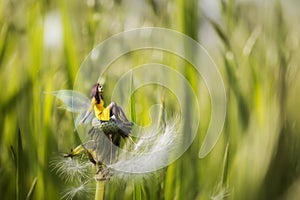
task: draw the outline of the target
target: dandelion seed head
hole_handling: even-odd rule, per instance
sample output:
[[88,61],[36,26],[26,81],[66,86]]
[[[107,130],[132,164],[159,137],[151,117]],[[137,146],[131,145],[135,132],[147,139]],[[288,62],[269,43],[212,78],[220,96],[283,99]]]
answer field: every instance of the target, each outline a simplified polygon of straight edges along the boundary
[[[116,159],[113,163],[104,165],[104,170],[108,170],[107,178],[113,183],[118,183],[124,181],[142,182],[146,179],[148,180],[154,177],[158,170],[166,166],[174,159],[173,155],[177,153],[182,145],[182,141],[183,133],[180,131],[182,127],[181,126],[177,119],[172,119],[167,121],[164,127],[159,129],[156,125],[146,131],[140,133],[141,137],[135,141],[129,142],[125,149],[119,149],[119,153]],[[62,156],[55,159],[50,163],[52,170],[58,174],[69,186],[62,194],[62,199],[79,199],[86,198],[87,193],[94,194],[87,186],[89,182],[94,182],[95,169],[90,161],[85,157],[65,158]]]
[[178,119],[174,119],[167,121],[166,125],[161,131],[156,128],[150,128],[147,132],[143,133],[143,137],[139,139],[132,149],[134,151],[128,152],[121,149],[118,159],[118,161],[108,166],[115,170],[115,174],[121,173],[126,173],[131,174],[133,173],[138,174],[147,173],[155,171],[169,164],[171,160],[175,160],[174,159],[173,155],[179,155],[175,152],[180,151],[182,134],[180,131],[180,123],[178,123]]
[[71,182],[79,179],[88,178],[90,174],[90,170],[93,164],[84,160],[78,159],[64,158],[61,156],[51,161],[50,166],[53,169],[51,170],[55,172],[66,182]]
[[93,192],[93,188],[90,186],[90,182],[88,181],[86,182],[75,185],[71,186],[70,185],[67,189],[66,187],[62,193],[61,192],[62,196],[61,199],[67,200],[82,199],[90,199]]

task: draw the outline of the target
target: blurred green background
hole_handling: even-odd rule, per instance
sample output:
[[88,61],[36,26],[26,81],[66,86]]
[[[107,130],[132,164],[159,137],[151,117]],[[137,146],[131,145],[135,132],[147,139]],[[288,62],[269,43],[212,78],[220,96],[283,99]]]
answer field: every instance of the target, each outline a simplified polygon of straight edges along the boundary
[[[136,188],[126,184],[108,184],[105,191],[105,199],[298,199],[300,195],[300,118],[298,105],[300,98],[300,81],[299,74],[300,52],[299,45],[300,35],[299,18],[300,2],[296,0],[279,1],[235,0],[190,0],[186,1],[154,0],[42,0],[2,0],[0,4],[0,82],[1,86],[0,103],[0,199],[60,199],[62,190],[66,185],[49,166],[52,158],[62,152],[67,152],[78,144],[74,130],[72,114],[56,108],[59,104],[55,99],[43,92],[64,89],[72,89],[76,73],[84,59],[97,44],[115,34],[129,29],[150,26],[170,28],[181,32],[200,42],[207,49],[218,66],[224,81],[227,97],[227,117],[221,137],[212,152],[205,159],[198,159],[198,153],[209,122],[210,110],[209,96],[204,83],[195,78],[193,68],[186,64],[184,74],[198,93],[200,101],[201,121],[198,134],[192,145],[181,158],[163,170],[157,178],[146,180],[139,186],[140,193],[135,192]],[[143,63],[138,56],[131,56],[132,66]],[[146,116],[136,116],[142,121]],[[169,56],[169,62],[176,58]]]

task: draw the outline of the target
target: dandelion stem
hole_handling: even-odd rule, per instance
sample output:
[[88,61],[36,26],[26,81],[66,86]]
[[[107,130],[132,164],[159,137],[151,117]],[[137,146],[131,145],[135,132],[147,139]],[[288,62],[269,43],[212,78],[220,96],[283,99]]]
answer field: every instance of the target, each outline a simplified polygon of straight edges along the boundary
[[104,196],[104,189],[105,183],[104,181],[100,181],[96,180],[96,187],[95,196],[95,200],[103,200]]

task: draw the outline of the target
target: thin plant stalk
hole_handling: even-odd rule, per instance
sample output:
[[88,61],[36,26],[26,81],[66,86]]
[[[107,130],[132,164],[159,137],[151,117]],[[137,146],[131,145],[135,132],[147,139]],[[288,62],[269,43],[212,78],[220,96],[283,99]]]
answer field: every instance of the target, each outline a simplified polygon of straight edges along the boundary
[[105,182],[103,181],[96,180],[96,187],[95,196],[95,200],[103,200],[104,198],[104,194]]

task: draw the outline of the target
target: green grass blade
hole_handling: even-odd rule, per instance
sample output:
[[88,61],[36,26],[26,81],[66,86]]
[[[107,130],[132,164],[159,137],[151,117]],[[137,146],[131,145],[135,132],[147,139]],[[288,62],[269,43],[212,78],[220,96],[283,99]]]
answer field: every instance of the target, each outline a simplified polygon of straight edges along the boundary
[[142,184],[140,183],[136,183],[134,187],[133,200],[142,200]]
[[23,199],[23,189],[25,184],[24,183],[24,174],[22,170],[23,168],[23,163],[22,159],[23,151],[22,141],[21,134],[20,130],[18,130],[17,139],[17,153],[11,145],[11,152],[12,152],[15,165],[16,169],[16,190],[16,199],[19,200],[19,199]]
[[135,97],[133,89],[134,89],[134,80],[132,72],[131,75],[131,79],[130,96],[131,94],[130,99],[130,106],[131,110],[130,114],[131,116],[131,120],[132,122],[136,122],[136,114],[135,101]]
[[174,197],[176,196],[176,193],[174,192],[176,176],[176,164],[174,163],[169,166],[168,167],[166,173],[166,177],[164,191],[164,197],[166,200],[170,200],[175,198]]
[[209,19],[209,21],[214,29],[218,35],[219,37],[225,45],[227,49],[231,49],[231,46],[230,41],[227,36],[223,29],[222,28],[218,23],[213,20]]
[[223,158],[222,179],[222,186],[226,188],[227,188],[228,180],[228,171],[229,165],[228,167],[229,163],[229,143],[227,143],[225,150],[224,156]]
[[0,70],[1,68],[4,56],[6,51],[8,40],[9,32],[9,28],[8,24],[5,23],[2,27],[0,34]]
[[157,123],[158,127],[158,130],[162,129],[160,130],[164,131],[163,130],[166,125],[166,118],[165,114],[166,116],[165,109],[165,92],[166,94],[165,88],[162,88],[161,104],[160,111],[159,110],[158,125]]
[[35,177],[31,185],[30,190],[29,190],[27,195],[26,200],[30,200],[33,199],[33,195],[36,187],[37,181],[37,179],[39,178]]
[[67,74],[69,82],[69,87],[73,86],[78,67],[79,67],[78,57],[76,53],[76,49],[74,45],[75,41],[71,22],[69,15],[68,6],[66,1],[61,1],[61,8],[62,18],[64,33],[64,48],[66,59]]

